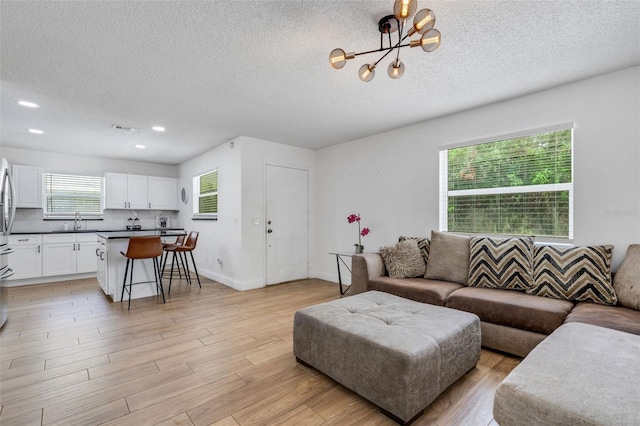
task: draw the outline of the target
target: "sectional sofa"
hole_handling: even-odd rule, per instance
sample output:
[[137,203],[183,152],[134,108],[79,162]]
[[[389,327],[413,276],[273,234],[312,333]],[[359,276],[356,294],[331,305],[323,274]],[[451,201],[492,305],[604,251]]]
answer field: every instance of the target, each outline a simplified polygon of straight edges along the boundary
[[482,344],[486,347],[524,357],[563,323],[585,323],[640,335],[640,245],[631,245],[622,264],[612,280],[611,262],[612,246],[605,245],[582,247],[556,246],[534,244],[533,238],[508,238],[472,237],[433,231],[430,238],[400,238],[398,244],[382,248],[379,253],[353,255],[352,260],[352,281],[350,293],[355,294],[370,290],[378,290],[420,302],[452,308],[477,314],[481,321]]

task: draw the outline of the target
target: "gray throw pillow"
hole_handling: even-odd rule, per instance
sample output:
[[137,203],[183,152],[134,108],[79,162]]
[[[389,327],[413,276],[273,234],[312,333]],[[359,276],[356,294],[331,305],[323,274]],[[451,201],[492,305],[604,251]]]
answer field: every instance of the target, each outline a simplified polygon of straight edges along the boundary
[[470,237],[433,230],[431,236],[429,255],[429,259],[424,277],[427,279],[442,280],[466,285],[468,280],[469,268],[470,246]]
[[390,278],[410,278],[422,276],[425,272],[426,266],[416,240],[405,240],[392,246],[380,248],[380,253]]
[[613,286],[618,299],[618,304],[631,309],[640,310],[640,244],[631,244],[628,248],[625,258],[615,274]]

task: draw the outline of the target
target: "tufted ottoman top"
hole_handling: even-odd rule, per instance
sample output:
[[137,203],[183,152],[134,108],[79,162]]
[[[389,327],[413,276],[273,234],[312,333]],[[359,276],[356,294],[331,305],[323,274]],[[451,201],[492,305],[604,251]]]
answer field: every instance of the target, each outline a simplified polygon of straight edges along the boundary
[[294,318],[294,354],[301,361],[316,368],[379,406],[404,422],[411,419],[438,396],[444,390],[475,365],[479,358],[480,348],[480,321],[476,315],[443,307],[420,303],[382,292],[371,291],[298,310]]
[[371,291],[357,295],[344,298],[306,308],[300,311],[329,326],[335,327],[345,333],[366,336],[372,343],[392,347],[409,354],[422,349],[425,343],[447,339],[451,334],[451,329],[460,329],[460,323],[472,322],[478,318],[473,314],[437,306],[420,303],[383,292]]

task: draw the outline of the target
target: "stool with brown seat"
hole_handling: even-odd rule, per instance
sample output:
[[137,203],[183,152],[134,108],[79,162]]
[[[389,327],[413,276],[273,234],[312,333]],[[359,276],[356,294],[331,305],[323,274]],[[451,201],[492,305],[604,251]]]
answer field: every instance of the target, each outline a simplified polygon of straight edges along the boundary
[[[161,276],[164,277],[165,273],[166,264],[170,253],[175,253],[175,248],[184,244],[185,235],[178,235],[174,243],[162,243],[163,253],[163,258],[161,258],[162,269]],[[182,279],[181,269],[185,271],[184,264],[183,256],[179,256],[179,260],[176,264],[176,257],[174,256],[171,263],[171,271],[170,280],[173,275],[173,268],[175,263],[176,265],[178,274],[180,279]],[[182,269],[180,264],[182,263]]]
[[[160,267],[159,258],[163,253],[161,237],[157,236],[134,236],[129,239],[128,249],[126,253],[121,252],[127,259],[124,276],[122,293],[121,298],[121,302],[123,301],[125,290],[129,293],[128,309],[130,309],[132,286],[137,284],[141,284],[155,282],[156,286],[156,290],[162,294],[163,303],[166,303],[163,288],[160,272]],[[153,264],[154,272],[154,281],[149,281],[133,282],[133,269],[135,260],[142,260],[144,259],[151,259]],[[127,290],[127,273],[129,273],[129,282]]]
[[[195,231],[191,231],[183,245],[174,245],[165,247],[165,252],[173,252],[173,256],[171,274],[169,284],[168,294],[170,294],[173,271],[173,265],[176,261],[176,257],[179,257],[181,262],[182,262],[188,284],[191,284],[191,276],[190,274],[187,253],[190,254],[193,266],[200,288],[202,288],[193,254],[193,250],[196,248],[199,232]],[[165,259],[165,263],[168,256]]]

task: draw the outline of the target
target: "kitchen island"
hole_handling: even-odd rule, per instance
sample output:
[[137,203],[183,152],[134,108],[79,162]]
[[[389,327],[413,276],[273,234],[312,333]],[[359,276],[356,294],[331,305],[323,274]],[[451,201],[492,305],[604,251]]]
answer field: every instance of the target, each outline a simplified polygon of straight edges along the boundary
[[[168,230],[113,231],[96,232],[98,243],[96,253],[98,257],[97,274],[97,279],[104,293],[113,301],[119,302],[121,297],[127,258],[120,253],[126,253],[130,237],[137,236],[159,235],[166,242],[174,242],[177,236],[186,235],[186,231],[179,229],[170,229]],[[145,281],[151,281],[147,283],[133,286],[131,297],[133,299],[158,295],[154,281],[154,271],[152,262],[145,260],[135,262],[134,274],[133,278],[134,282]]]

